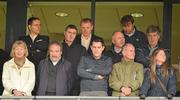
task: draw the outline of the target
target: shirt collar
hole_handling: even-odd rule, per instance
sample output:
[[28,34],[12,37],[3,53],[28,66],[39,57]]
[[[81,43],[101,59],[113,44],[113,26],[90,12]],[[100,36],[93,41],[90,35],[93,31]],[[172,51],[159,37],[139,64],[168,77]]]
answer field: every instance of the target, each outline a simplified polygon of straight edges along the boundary
[[122,51],[121,47],[120,49],[115,46],[114,45],[114,50],[116,53],[120,53]]
[[130,37],[133,36],[135,32],[135,27],[132,32],[132,33],[129,34],[127,33],[124,34]]
[[82,35],[81,34],[81,39],[85,40],[90,40],[92,36],[92,34],[89,34],[91,35],[87,38],[89,39],[87,39]]

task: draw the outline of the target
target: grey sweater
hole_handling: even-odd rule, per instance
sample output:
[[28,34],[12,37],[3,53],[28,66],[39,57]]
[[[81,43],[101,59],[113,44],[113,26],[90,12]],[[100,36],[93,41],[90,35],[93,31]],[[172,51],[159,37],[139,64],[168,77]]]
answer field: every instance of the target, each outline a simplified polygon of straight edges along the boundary
[[[107,85],[108,87],[107,82],[108,76],[112,69],[112,61],[110,57],[103,56],[99,59],[97,60],[95,59],[91,56],[87,56],[85,57],[83,56],[80,61],[78,68],[78,74],[81,78],[81,92],[84,91],[107,91]],[[97,79],[97,75],[103,75],[104,77],[104,79],[100,80]]]

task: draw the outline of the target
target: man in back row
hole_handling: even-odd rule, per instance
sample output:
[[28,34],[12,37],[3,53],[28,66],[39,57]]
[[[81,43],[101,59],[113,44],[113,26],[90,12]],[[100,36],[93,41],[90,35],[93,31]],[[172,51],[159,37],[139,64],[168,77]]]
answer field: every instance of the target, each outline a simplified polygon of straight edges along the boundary
[[75,41],[76,43],[81,45],[85,47],[88,53],[88,54],[92,54],[92,52],[90,48],[90,45],[93,40],[98,38],[102,39],[102,38],[97,36],[94,34],[92,34],[93,26],[94,23],[93,22],[90,18],[85,18],[81,20],[80,25],[81,31],[82,33],[76,37]]
[[150,57],[154,51],[158,48],[164,48],[166,53],[167,59],[167,60],[169,63],[170,53],[169,49],[163,47],[160,41],[160,34],[161,32],[159,27],[154,25],[150,25],[147,29],[146,31],[148,40],[148,45],[143,48],[137,48],[136,51],[136,61],[143,64],[146,72],[147,67],[148,69],[149,67]]
[[114,33],[113,31],[112,40],[112,44],[111,48],[107,51],[106,50],[105,55],[111,57],[113,62],[113,64],[114,64],[121,61],[122,57],[123,57],[122,54],[122,49],[125,43],[124,33],[123,35],[123,33],[119,31],[115,31]]
[[[23,40],[26,44],[28,48],[28,52],[29,54],[27,58],[33,63],[34,63],[35,67],[35,71],[37,75],[37,73],[38,65],[41,60],[45,58],[46,58],[49,42],[49,37],[44,35],[40,35],[41,27],[41,22],[39,18],[37,17],[30,17],[28,20],[28,31],[29,31],[27,36],[23,36],[19,38],[19,40]],[[37,90],[33,90],[32,94],[35,95],[36,91]],[[35,87],[36,89],[36,86]]]
[[142,32],[138,30],[137,29],[135,26],[134,22],[134,18],[130,15],[124,15],[121,19],[121,21],[120,21],[122,25],[122,30],[123,28],[122,32],[124,33],[126,43],[130,43],[134,45],[136,49],[137,48],[142,48],[147,45],[147,40],[146,35]]
[[78,32],[78,31],[75,25],[69,24],[71,25],[66,26],[64,33],[64,36],[65,38],[62,44],[63,46],[63,57],[67,60],[71,62],[72,66],[72,72],[73,76],[72,80],[73,84],[72,82],[73,87],[72,85],[72,90],[70,94],[74,96],[75,96],[79,95],[80,91],[80,79],[78,75],[77,74],[77,67],[80,61],[80,59],[81,57],[86,55],[86,49],[82,46],[79,44],[74,43],[74,40]]
[[26,44],[28,48],[29,56],[28,54],[28,59],[34,63],[35,65],[35,71],[37,71],[37,68],[39,63],[42,59],[46,58],[49,42],[49,37],[44,35],[40,35],[41,25],[40,19],[36,17],[32,17],[28,19],[28,26],[29,34],[27,36],[23,36],[19,38],[19,39],[24,41]]

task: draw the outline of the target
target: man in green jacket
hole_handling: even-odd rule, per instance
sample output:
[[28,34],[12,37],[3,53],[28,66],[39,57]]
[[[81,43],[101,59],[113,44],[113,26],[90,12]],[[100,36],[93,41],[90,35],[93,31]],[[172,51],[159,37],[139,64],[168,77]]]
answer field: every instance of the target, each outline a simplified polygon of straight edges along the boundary
[[139,89],[142,84],[144,76],[143,67],[143,65],[139,63],[134,62],[135,54],[135,49],[133,45],[129,43],[127,43],[123,48],[122,55],[123,53],[123,57],[122,61],[113,65],[113,69],[109,77],[109,85],[113,90],[112,96],[137,96],[138,94]]

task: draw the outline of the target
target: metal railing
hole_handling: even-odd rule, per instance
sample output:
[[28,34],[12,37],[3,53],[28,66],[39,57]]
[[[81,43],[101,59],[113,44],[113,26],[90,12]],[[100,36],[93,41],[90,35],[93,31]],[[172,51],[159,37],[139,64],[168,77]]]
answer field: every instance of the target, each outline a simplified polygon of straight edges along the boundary
[[[17,100],[21,99],[28,100],[140,100],[140,98],[138,97],[109,97],[111,96],[103,97],[87,96],[0,96],[0,99],[10,100],[14,100],[18,99]],[[168,98],[164,97],[146,97],[145,100],[168,100]],[[180,97],[174,97],[170,100],[180,100]]]

